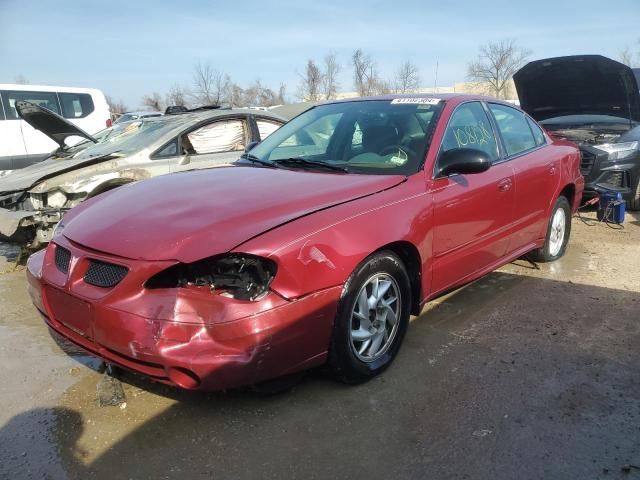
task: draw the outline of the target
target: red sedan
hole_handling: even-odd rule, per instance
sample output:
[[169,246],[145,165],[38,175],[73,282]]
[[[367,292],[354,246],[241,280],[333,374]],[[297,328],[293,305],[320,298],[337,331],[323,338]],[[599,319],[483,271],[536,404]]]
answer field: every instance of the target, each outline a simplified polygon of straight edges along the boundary
[[216,390],[261,382],[329,362],[339,379],[352,383],[363,382],[387,368],[398,352],[412,314],[418,314],[427,301],[532,251],[538,260],[551,261],[563,256],[569,239],[571,219],[583,192],[579,150],[571,144],[552,139],[523,111],[491,98],[442,94],[434,97],[390,96],[341,101],[318,106],[298,116],[245,154],[232,166],[162,176],[105,193],[68,212],[47,249],[30,256],[27,275],[33,300],[49,327],[76,344],[108,362],[184,388]]

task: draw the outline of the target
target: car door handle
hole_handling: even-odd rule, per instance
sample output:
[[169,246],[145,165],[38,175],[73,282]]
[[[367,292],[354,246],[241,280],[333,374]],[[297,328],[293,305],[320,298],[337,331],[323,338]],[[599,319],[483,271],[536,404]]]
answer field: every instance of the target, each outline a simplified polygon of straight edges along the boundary
[[557,164],[553,163],[548,166],[548,170],[550,175],[555,175],[556,171],[556,165]]
[[511,188],[512,184],[512,180],[510,178],[506,178],[501,180],[498,182],[498,187],[499,191],[504,192],[509,191]]

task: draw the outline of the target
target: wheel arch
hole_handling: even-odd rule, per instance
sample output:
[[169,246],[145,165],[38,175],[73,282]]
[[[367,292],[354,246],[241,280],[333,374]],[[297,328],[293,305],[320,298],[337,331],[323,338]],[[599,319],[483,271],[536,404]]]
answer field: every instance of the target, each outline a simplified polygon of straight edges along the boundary
[[87,198],[91,198],[108,191],[125,185],[136,181],[124,178],[118,178],[116,179],[109,180],[97,186],[88,194]]
[[385,251],[390,251],[396,254],[402,261],[408,273],[411,289],[411,315],[419,315],[421,308],[421,292],[422,288],[421,283],[421,266],[422,264],[420,254],[416,246],[412,243],[408,241],[396,241],[379,247],[374,253]]

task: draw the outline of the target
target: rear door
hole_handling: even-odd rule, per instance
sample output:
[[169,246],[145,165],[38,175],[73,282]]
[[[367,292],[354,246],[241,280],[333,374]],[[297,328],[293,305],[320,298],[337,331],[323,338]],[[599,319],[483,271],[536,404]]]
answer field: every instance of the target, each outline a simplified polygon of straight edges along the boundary
[[514,231],[509,251],[516,251],[534,242],[545,233],[547,222],[547,210],[560,178],[560,159],[552,157],[552,149],[547,148],[546,138],[539,127],[521,111],[503,104],[489,103],[489,109],[495,119],[506,157],[513,167],[515,178]]
[[247,117],[237,117],[219,119],[190,131],[182,135],[179,140],[180,155],[174,159],[172,168],[173,172],[205,168],[230,163],[238,159],[243,152],[246,145],[250,140],[251,136]]
[[488,114],[481,102],[474,101],[459,105],[453,113],[445,130],[439,156],[447,151],[458,148],[471,148],[481,150],[488,154],[493,163],[488,170],[479,174],[455,175],[434,179],[431,190],[434,212],[432,276],[433,292],[442,291],[462,281],[467,277],[496,263],[505,255],[508,245],[508,232],[513,219],[514,187],[514,174],[510,163],[501,159],[497,138]]

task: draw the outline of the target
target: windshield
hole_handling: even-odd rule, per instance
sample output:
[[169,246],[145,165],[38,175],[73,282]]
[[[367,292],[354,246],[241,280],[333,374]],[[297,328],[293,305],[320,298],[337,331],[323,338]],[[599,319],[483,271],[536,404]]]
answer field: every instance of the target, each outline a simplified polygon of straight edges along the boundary
[[138,115],[132,114],[123,114],[114,122],[115,124],[128,122],[134,120],[138,118]]
[[80,147],[78,152],[73,155],[73,159],[85,159],[116,153],[121,156],[130,155],[148,146],[161,138],[176,127],[173,122],[159,121],[150,121],[140,120],[125,124],[117,125],[112,128],[101,131],[98,139],[98,143],[87,146],[85,144],[76,146],[71,148]]
[[387,174],[413,174],[419,170],[425,157],[430,137],[444,102],[437,99],[423,98],[347,102],[318,106],[302,114],[280,128],[253,149],[248,157],[258,161],[285,165],[288,169],[294,164],[288,160],[304,160],[309,162],[297,162],[300,168],[312,168],[311,162],[320,162],[345,168],[350,173]]

